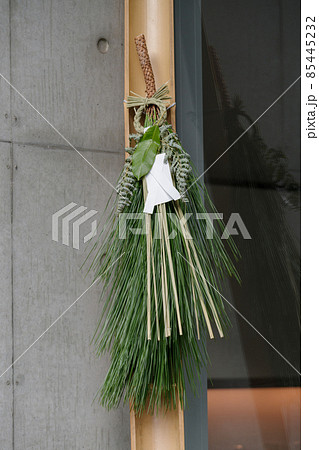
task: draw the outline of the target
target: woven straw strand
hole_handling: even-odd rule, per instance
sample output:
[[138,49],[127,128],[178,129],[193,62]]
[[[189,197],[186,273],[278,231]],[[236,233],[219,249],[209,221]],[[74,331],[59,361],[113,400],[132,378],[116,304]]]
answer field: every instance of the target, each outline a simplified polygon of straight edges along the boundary
[[143,33],[135,38],[136,48],[140,63],[143,72],[146,88],[146,96],[149,98],[155,94],[156,90],[155,79],[151,63],[149,56],[145,37]]

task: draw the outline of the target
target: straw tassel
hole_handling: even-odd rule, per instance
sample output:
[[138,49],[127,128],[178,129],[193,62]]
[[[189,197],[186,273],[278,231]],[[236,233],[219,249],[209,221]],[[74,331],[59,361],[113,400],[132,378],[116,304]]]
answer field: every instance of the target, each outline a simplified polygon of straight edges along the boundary
[[[162,289],[163,311],[164,315],[165,337],[169,337],[171,335],[170,322],[170,315],[168,299],[168,289],[167,278],[166,263],[165,246],[163,232],[163,228],[161,222],[161,218],[159,221],[160,234],[161,254],[161,267]],[[159,214],[160,219],[162,214]]]
[[178,322],[179,334],[182,335],[182,328],[180,314],[176,284],[173,265],[169,240],[168,225],[167,226],[166,208],[165,203],[160,205],[159,204],[159,209],[161,217],[161,223],[163,228],[165,241],[167,252],[169,267],[171,278],[175,303],[177,318]]
[[158,299],[157,295],[156,278],[155,267],[154,262],[154,258],[152,244],[152,234],[151,236],[151,258],[152,266],[153,282],[154,292],[155,308],[156,320],[157,340],[160,341],[160,330],[159,326],[158,309]]
[[214,339],[214,336],[210,322],[206,307],[202,296],[201,291],[197,277],[196,271],[195,271],[192,259],[191,253],[188,242],[189,238],[189,232],[186,228],[185,224],[185,220],[183,220],[184,216],[180,207],[180,205],[178,205],[176,210],[178,215],[180,219],[181,228],[184,239],[187,252],[190,264],[190,268],[192,269],[193,276],[198,292],[199,297],[207,328],[209,333],[210,339]]
[[151,340],[151,215],[149,214],[145,214],[146,231],[147,251],[147,330],[148,340]]

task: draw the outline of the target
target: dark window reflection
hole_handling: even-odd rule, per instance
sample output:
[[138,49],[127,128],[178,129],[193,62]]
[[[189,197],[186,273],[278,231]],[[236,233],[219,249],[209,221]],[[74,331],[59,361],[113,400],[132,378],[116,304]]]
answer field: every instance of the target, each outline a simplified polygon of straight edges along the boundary
[[[242,256],[237,266],[242,280],[241,286],[231,281],[225,288],[226,297],[256,329],[251,326],[229,307],[227,307],[233,326],[227,339],[215,339],[207,343],[213,366],[209,369],[208,394],[209,437],[211,449],[300,449],[300,378],[296,370],[300,371],[300,120],[300,86],[299,81],[236,142],[237,138],[298,78],[300,71],[300,2],[282,0],[277,2],[245,0],[241,2],[214,2],[202,0],[203,33],[202,37],[204,146],[205,169],[212,165],[205,175],[205,182],[217,207],[227,222],[233,212],[239,213],[251,237],[247,241],[240,232],[234,238]],[[231,147],[216,163],[215,161],[230,145]],[[256,330],[270,342],[265,341]]]

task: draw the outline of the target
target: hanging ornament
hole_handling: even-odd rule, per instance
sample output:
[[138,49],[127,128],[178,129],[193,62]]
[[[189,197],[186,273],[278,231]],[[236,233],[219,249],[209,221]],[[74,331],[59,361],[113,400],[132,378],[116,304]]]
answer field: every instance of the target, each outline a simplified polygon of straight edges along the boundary
[[205,188],[197,179],[189,155],[184,151],[177,134],[167,120],[167,109],[170,98],[166,83],[156,91],[154,77],[146,46],[144,35],[140,35],[135,41],[146,84],[146,98],[134,94],[127,99],[127,107],[135,110],[134,123],[136,133],[130,136],[130,147],[126,149],[128,155],[118,182],[116,200],[94,247],[95,253],[91,268],[95,271],[95,279],[100,278],[103,284],[102,297],[104,304],[95,335],[95,342],[98,356],[108,351],[111,357],[110,366],[98,394],[102,405],[110,408],[117,407],[122,399],[129,402],[136,413],[141,413],[148,404],[148,413],[159,407],[176,408],[178,395],[181,406],[185,405],[185,374],[195,391],[201,369],[209,361],[205,346],[206,335],[213,339],[216,331],[220,337],[224,336],[230,323],[225,310],[220,292],[225,275],[238,277],[232,260],[237,258],[238,252],[230,237],[226,242],[227,251],[220,237],[224,230],[224,224],[220,219],[214,220],[214,229],[211,221],[202,220],[207,211],[204,204],[209,206],[210,212],[217,213]]

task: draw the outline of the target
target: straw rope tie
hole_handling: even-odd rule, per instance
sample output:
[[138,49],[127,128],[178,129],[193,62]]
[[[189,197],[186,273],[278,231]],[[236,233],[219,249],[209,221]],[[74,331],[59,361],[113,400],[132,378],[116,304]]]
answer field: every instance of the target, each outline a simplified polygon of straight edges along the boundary
[[166,82],[156,91],[152,97],[143,97],[139,95],[132,92],[134,95],[129,95],[126,103],[128,108],[137,108],[134,118],[134,124],[135,130],[139,133],[144,133],[144,128],[141,123],[141,119],[143,114],[150,105],[154,105],[158,107],[159,111],[159,117],[160,119],[158,123],[159,126],[164,123],[167,117],[167,111],[166,102],[172,98],[168,96],[169,90]]

